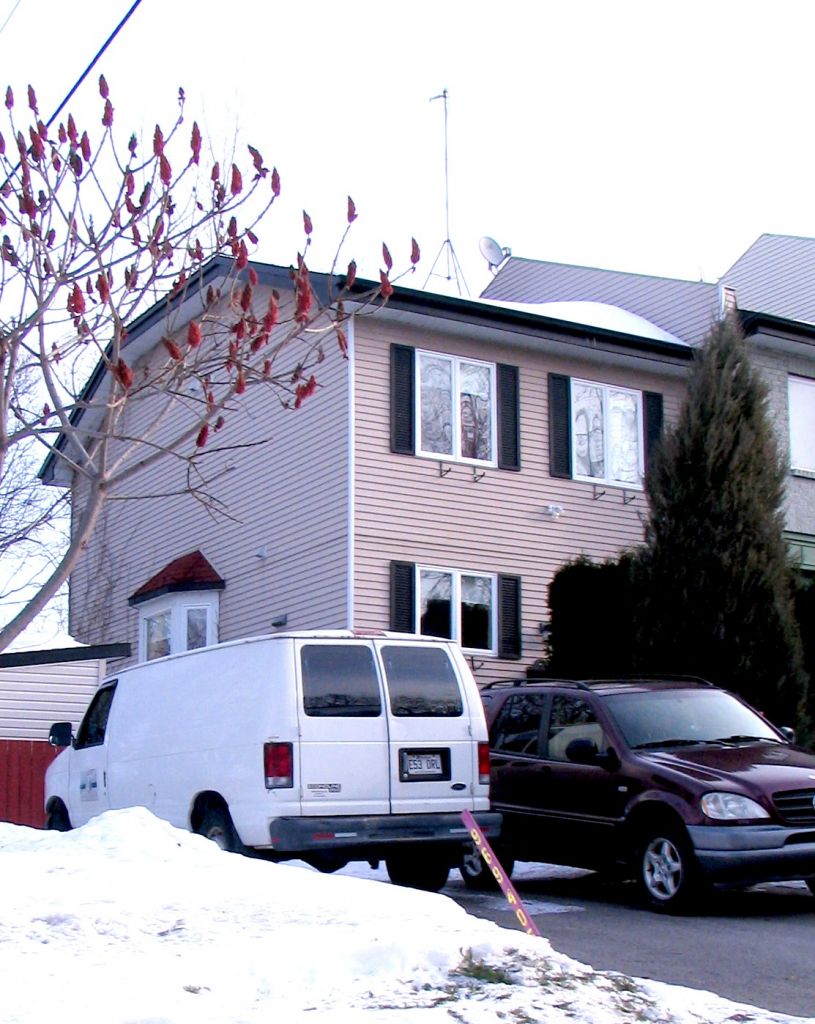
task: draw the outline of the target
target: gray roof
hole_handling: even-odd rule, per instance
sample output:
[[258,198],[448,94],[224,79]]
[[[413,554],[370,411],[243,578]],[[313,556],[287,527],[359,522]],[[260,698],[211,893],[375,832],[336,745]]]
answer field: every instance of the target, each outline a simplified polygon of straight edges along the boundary
[[719,285],[519,258],[510,256],[481,295],[486,299],[531,303],[563,301],[592,301],[612,304],[651,321],[671,334],[693,345],[701,344],[720,314]]
[[786,319],[815,324],[815,239],[763,233],[722,277],[722,283],[734,289],[739,309],[762,313]]

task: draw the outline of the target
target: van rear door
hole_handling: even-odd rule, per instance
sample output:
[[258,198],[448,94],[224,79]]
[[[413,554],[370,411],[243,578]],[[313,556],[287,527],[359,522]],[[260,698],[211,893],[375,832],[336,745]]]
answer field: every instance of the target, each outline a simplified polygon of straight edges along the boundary
[[385,681],[389,730],[392,813],[457,812],[464,808],[472,809],[477,776],[477,740],[472,731],[473,708],[469,707],[467,690],[447,644],[436,642],[377,640],[376,644]]
[[380,673],[370,640],[338,639],[301,639],[295,642],[300,717],[299,769],[302,815],[378,815],[390,812],[388,721]]

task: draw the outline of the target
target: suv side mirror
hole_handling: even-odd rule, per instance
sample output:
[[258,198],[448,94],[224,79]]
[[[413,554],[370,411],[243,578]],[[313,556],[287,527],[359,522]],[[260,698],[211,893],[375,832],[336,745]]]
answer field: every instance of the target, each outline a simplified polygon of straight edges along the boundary
[[796,735],[795,731],[792,727],[786,726],[782,726],[784,727],[779,727],[779,731],[790,744],[795,744],[796,740]]
[[579,738],[570,742],[566,748],[565,753],[568,760],[575,763],[581,764],[602,766],[612,770],[619,768],[619,761],[615,752],[610,748],[605,752],[601,753],[593,740],[585,738]]
[[71,745],[72,741],[72,726],[70,722],[59,722],[53,724],[50,729],[49,736],[49,744],[55,747],[67,747]]

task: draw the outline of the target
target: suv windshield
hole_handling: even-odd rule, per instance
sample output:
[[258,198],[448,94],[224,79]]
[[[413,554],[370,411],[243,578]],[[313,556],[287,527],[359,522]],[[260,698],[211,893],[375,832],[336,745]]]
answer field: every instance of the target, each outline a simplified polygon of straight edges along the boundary
[[689,690],[672,689],[663,691],[652,690],[611,695],[604,702],[631,749],[642,749],[702,743],[733,743],[753,741],[781,742],[772,728],[758,715],[731,695],[720,690],[693,689]]

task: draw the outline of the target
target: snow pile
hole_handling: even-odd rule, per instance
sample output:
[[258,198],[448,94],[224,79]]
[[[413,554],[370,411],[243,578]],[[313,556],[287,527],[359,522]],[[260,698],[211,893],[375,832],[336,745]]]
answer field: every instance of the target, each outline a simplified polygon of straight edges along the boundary
[[472,917],[448,898],[348,876],[325,876],[297,866],[276,865],[225,854],[213,844],[135,809],[107,812],[74,832],[59,834],[0,823],[0,1014],[3,1024],[39,1024],[53,1018],[64,1024],[298,1024],[367,1024],[492,1024],[499,1020],[610,1024],[638,1021],[717,1024],[735,1020],[790,1021],[797,1019],[761,1011],[761,1017],[712,995],[596,972],[553,951],[547,942]]

